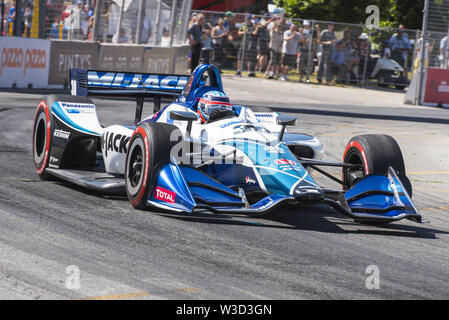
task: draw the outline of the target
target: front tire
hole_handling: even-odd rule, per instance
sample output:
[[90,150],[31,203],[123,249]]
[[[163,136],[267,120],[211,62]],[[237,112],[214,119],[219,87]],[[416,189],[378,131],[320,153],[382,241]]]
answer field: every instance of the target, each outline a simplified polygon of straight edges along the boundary
[[36,171],[39,177],[44,180],[48,180],[50,177],[45,171],[49,164],[53,129],[53,119],[51,111],[51,100],[46,96],[39,104],[35,115],[33,129],[32,148],[33,160]]
[[[178,128],[173,125],[162,123],[144,122],[136,128],[130,140],[127,151],[125,169],[125,182],[127,195],[130,202],[136,209],[144,209],[146,205],[147,201],[157,179],[157,172],[160,165],[170,161],[170,152],[172,148],[179,140],[182,135]],[[172,137],[176,137],[177,141],[172,141]],[[176,134],[172,133],[177,130]]]
[[391,136],[376,134],[369,134],[354,137],[350,140],[345,150],[343,158],[343,163],[355,164],[360,165],[360,168],[351,168],[343,167],[342,172],[342,178],[347,190],[364,177],[370,174],[387,175],[390,166],[395,169],[408,194],[412,197],[412,187],[410,182],[406,175],[404,162],[401,150],[397,142]]

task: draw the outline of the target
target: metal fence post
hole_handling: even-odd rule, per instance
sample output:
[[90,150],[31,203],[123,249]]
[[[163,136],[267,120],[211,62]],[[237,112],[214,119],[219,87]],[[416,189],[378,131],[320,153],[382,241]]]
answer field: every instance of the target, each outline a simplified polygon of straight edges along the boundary
[[310,25],[310,36],[309,40],[308,53],[307,66],[306,75],[308,79],[310,76],[311,66],[313,62],[312,47],[313,49],[313,34],[315,30],[315,20],[311,20]]
[[448,26],[448,30],[446,36],[446,45],[444,49],[445,52],[444,55],[443,59],[444,67],[442,68],[446,69],[448,68],[449,56],[449,37],[449,24]]
[[190,21],[191,12],[193,0],[183,0],[188,2],[186,9],[184,23],[182,26],[181,33],[181,38],[183,43],[185,43],[187,33],[188,25]]
[[412,79],[416,70],[415,69],[415,61],[417,58],[417,48],[419,40],[419,31],[415,31],[415,37],[413,50],[412,59],[411,76]]
[[185,13],[186,7],[188,0],[182,0],[182,2],[180,14],[180,22],[178,26],[176,43],[179,44],[180,44],[181,40],[181,38],[184,22],[187,18],[186,14]]
[[246,44],[246,40],[248,28],[248,16],[249,15],[245,14],[245,21],[244,23],[245,29],[242,42],[241,45],[242,50],[241,61],[241,68],[240,72],[243,72],[244,68],[245,50]]
[[[22,0],[17,0],[16,3],[16,14],[14,24],[14,33],[13,35],[17,37],[21,37],[22,35],[21,29],[22,21],[22,14],[20,14],[22,8]],[[19,14],[17,14],[18,12]]]
[[176,14],[177,0],[173,0],[172,7],[171,17],[170,22],[170,34],[169,47],[172,47],[174,35],[176,19]]
[[371,46],[371,41],[370,39],[371,35],[371,31],[368,32],[367,49],[365,54],[364,69],[363,67],[362,77],[362,81],[361,85],[364,86],[365,86],[366,82],[367,70],[368,59],[370,54]]
[[1,0],[1,22],[0,31],[0,35],[3,36],[4,28],[4,10],[5,6],[4,4],[4,0]]
[[424,9],[423,11],[424,13],[422,31],[421,54],[420,64],[418,88],[418,95],[417,104],[421,104],[422,95],[422,91],[424,83],[425,62],[426,56],[426,52],[425,48],[426,48],[427,33],[427,29],[429,10],[429,0],[425,0]]
[[152,43],[154,45],[158,45],[160,41],[160,32],[159,34],[161,15],[162,5],[162,1],[160,0],[158,2],[156,14],[155,28],[154,29]]
[[[95,11],[93,27],[92,36],[92,41],[94,42],[98,41],[99,23],[100,23],[102,6],[102,0],[96,0]],[[70,36],[70,29],[68,33]]]
[[135,42],[136,44],[140,44],[141,42],[141,37],[143,21],[145,13],[145,0],[139,0],[138,9],[137,16],[138,14],[137,20],[137,24]]
[[114,43],[118,43],[119,40],[122,23],[124,10],[125,2],[125,0],[122,0],[122,4],[121,5],[119,18],[118,25],[115,36],[114,37],[113,41]]

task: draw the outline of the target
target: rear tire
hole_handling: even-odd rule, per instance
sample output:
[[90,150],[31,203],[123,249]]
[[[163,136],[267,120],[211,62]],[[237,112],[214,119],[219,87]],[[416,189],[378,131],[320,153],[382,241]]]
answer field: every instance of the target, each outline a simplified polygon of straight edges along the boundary
[[[127,195],[129,200],[134,207],[138,209],[144,209],[146,205],[150,193],[157,179],[157,170],[160,165],[170,161],[170,152],[172,148],[179,140],[182,135],[178,128],[173,125],[162,123],[144,122],[136,128],[129,142],[126,158],[125,173],[125,182]],[[176,137],[178,141],[170,141],[172,136]],[[176,129],[179,133],[173,134]]]
[[349,142],[344,153],[343,160],[344,163],[355,164],[361,165],[361,169],[347,168],[342,168],[342,178],[345,185],[349,188],[356,184],[362,178],[370,174],[387,175],[389,166],[394,168],[410,197],[412,196],[412,187],[410,182],[406,175],[404,162],[401,150],[398,144],[391,136],[376,134],[369,134],[353,137]]

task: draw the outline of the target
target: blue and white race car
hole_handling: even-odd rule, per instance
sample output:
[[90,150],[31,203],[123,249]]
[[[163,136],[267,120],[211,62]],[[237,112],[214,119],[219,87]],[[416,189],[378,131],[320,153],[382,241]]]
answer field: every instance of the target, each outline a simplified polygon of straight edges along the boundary
[[[53,176],[94,191],[126,194],[133,207],[142,209],[147,206],[190,215],[198,211],[214,214],[231,214],[264,215],[283,203],[297,209],[306,204],[325,204],[358,222],[383,223],[405,218],[419,222],[423,221],[411,198],[411,184],[406,176],[403,158],[399,147],[394,139],[386,135],[360,135],[350,140],[344,153],[342,162],[322,161],[323,147],[318,139],[307,134],[287,132],[287,127],[295,123],[296,118],[272,112],[265,113],[255,112],[246,106],[232,105],[224,91],[220,74],[216,67],[209,63],[210,50],[203,50],[202,62],[190,76],[178,75],[142,74],[71,69],[72,95],[50,95],[43,98],[36,111],[33,130],[33,158],[37,174],[44,179]],[[104,128],[97,119],[96,107],[89,97],[95,95],[136,97],[135,125],[114,125]],[[311,175],[312,169],[343,185],[341,190],[333,190],[320,186]],[[154,113],[142,119],[144,98],[153,98]],[[338,179],[322,169],[327,166],[342,167],[342,178]],[[171,99],[171,103],[161,108],[161,100]]]

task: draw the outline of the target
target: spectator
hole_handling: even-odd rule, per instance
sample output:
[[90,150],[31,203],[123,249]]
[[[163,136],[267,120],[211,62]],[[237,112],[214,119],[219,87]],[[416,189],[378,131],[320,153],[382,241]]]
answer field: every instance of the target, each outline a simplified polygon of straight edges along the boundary
[[[248,15],[247,19],[248,21],[247,25],[243,24],[239,30],[238,35],[244,38],[246,32],[245,49],[241,45],[238,53],[238,57],[237,70],[236,75],[241,75],[242,62],[243,58],[246,61],[248,70],[248,77],[255,77],[255,68],[257,60],[257,52],[258,32],[260,25],[259,23],[253,23],[256,22],[252,19],[252,15]],[[243,54],[243,49],[245,53]]]
[[233,21],[235,17],[235,14],[231,11],[227,11],[224,18],[223,23],[224,28],[227,28],[225,29],[230,30],[233,24]]
[[194,23],[193,22],[188,31],[188,39],[190,44],[191,58],[191,63],[190,68],[192,72],[198,66],[203,42],[203,30],[205,23],[205,18],[203,14],[198,14]]
[[335,70],[335,74],[337,75],[337,83],[342,83],[343,81],[346,69],[347,66],[345,62],[345,58],[344,47],[345,42],[343,39],[339,41],[336,44],[335,48],[333,49],[332,62],[333,69]]
[[223,65],[225,62],[225,60],[228,54],[228,52],[232,52],[234,48],[233,44],[234,40],[234,36],[232,30],[235,26],[234,21],[235,15],[232,11],[227,11],[223,20],[223,26],[227,31],[227,36],[223,37],[222,41],[223,55]]
[[223,39],[228,36],[229,30],[224,27],[224,20],[220,18],[217,25],[212,30],[211,37],[214,50],[214,62],[219,69],[220,71],[223,66],[224,51],[223,48]]
[[289,78],[287,76],[290,68],[296,68],[296,54],[298,43],[303,42],[303,39],[300,33],[296,31],[296,24],[292,23],[289,30],[285,31],[283,35],[282,54],[282,74],[280,79],[285,81],[289,81]]
[[23,20],[25,31],[25,32],[24,36],[29,38],[30,37],[32,18],[32,11],[30,7],[30,5],[27,5],[24,12],[24,18],[23,16],[24,22]]
[[260,25],[258,33],[258,47],[257,64],[256,68],[259,72],[263,72],[265,69],[267,65],[268,55],[268,47],[270,38],[269,33],[267,27],[270,21],[265,20],[261,20]]
[[203,43],[202,47],[206,47],[210,48],[212,47],[212,43],[211,34],[213,27],[207,22],[205,22],[203,28]]
[[118,38],[118,43],[128,43],[129,41],[128,36],[126,34],[126,30],[122,28],[121,27]]
[[72,11],[70,16],[69,19],[69,30],[71,37],[72,40],[83,40],[83,35],[81,27],[82,22],[85,18],[85,12],[81,9],[82,1],[78,0],[76,5]]
[[[421,36],[417,41],[415,46],[416,50],[416,55],[413,67],[413,76],[415,73],[419,68],[421,61],[422,57],[421,50],[423,39],[422,34]],[[428,39],[426,42],[425,56],[424,65],[426,67],[428,67],[428,64],[431,52],[433,51],[435,43],[435,40],[430,40],[432,34],[428,34]]]
[[319,42],[322,46],[322,54],[320,63],[317,77],[318,83],[322,83],[322,77],[325,69],[326,83],[330,84],[331,78],[332,58],[333,48],[336,41],[336,37],[334,31],[334,24],[328,23],[328,28],[322,31],[320,35]]
[[401,24],[397,33],[392,36],[389,41],[389,45],[392,51],[392,59],[393,59],[404,68],[404,72],[408,79],[407,64],[407,52],[411,50],[411,45],[407,35],[404,33],[405,27]]
[[267,27],[269,31],[270,38],[269,45],[269,61],[268,66],[265,73],[265,77],[267,77],[270,79],[275,78],[276,80],[280,72],[280,67],[282,50],[283,34],[280,23],[281,23],[281,18],[277,16],[274,20],[269,23]]
[[440,47],[439,51],[440,53],[439,58],[440,64],[440,68],[448,68],[449,65],[448,60],[448,43],[447,39],[448,39],[447,35],[441,39],[440,43]]
[[[300,44],[299,55],[298,67],[299,75],[299,82],[303,81],[304,70],[306,74],[306,82],[309,83],[310,81],[310,76],[311,70],[313,66],[313,60],[309,63],[309,48],[312,49],[310,53],[311,55],[313,50],[313,41],[312,43],[314,34],[319,32],[319,26],[317,23],[315,26],[315,31],[311,30],[310,25],[310,20],[304,20],[303,25],[302,34],[304,41]],[[309,47],[312,45],[312,48]]]
[[[346,71],[351,72],[354,74],[356,81],[358,80],[358,70],[359,57],[356,55],[355,50],[357,48],[357,44],[351,36],[349,29],[345,29],[343,33],[343,40],[342,44],[343,46],[344,58],[346,67]],[[344,80],[347,81],[351,79],[348,79],[350,75],[345,72]]]
[[[12,0],[11,5],[9,9],[8,18],[8,27],[7,25],[8,34],[11,30],[9,29],[12,28],[13,28],[12,32],[13,36],[15,32],[15,27],[16,9],[16,1],[14,0]],[[12,23],[12,27],[11,28],[11,23]]]

